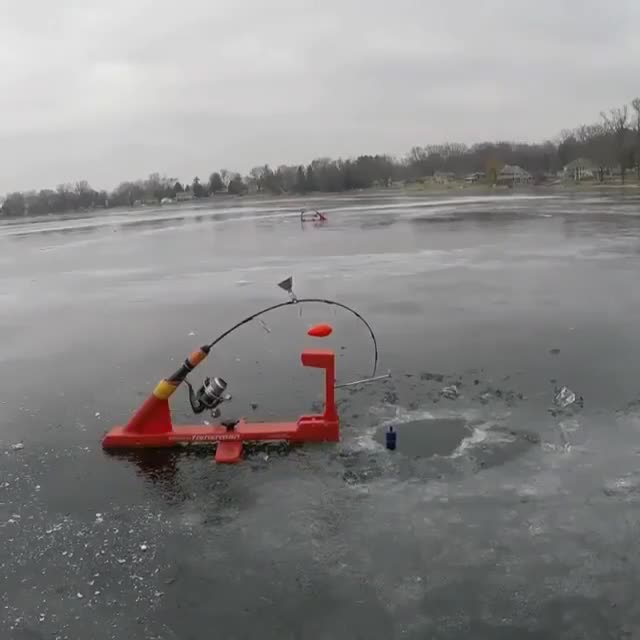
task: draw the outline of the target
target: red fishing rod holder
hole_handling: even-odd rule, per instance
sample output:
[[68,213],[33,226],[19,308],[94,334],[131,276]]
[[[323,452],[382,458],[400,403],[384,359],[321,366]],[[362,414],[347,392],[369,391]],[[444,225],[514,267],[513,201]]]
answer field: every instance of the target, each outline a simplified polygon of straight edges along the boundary
[[[217,444],[215,460],[221,463],[238,463],[242,458],[244,442],[270,442],[285,441],[298,443],[307,442],[339,442],[339,419],[335,403],[335,353],[329,350],[304,350],[301,355],[302,366],[324,369],[324,410],[322,414],[302,415],[294,422],[249,422],[244,419],[213,425],[176,425],[172,423],[169,399],[186,376],[181,376],[179,371],[170,378],[161,380],[152,393],[134,414],[126,425],[113,427],[103,439],[103,448],[107,450],[146,448],[163,448],[197,444]],[[208,349],[193,352],[184,365],[189,372],[206,357]]]

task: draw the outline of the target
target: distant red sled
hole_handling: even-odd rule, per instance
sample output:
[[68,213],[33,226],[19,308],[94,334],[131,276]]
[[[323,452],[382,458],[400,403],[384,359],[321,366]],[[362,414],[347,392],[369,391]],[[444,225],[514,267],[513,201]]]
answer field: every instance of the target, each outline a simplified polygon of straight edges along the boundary
[[310,211],[302,209],[301,211],[300,218],[302,222],[328,222],[328,217],[317,210]]

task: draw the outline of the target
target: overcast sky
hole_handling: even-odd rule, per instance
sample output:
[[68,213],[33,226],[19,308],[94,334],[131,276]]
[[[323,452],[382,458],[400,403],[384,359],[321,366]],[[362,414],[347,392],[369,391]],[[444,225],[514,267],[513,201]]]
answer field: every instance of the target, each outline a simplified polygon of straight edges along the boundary
[[268,0],[0,0],[0,191],[54,186],[60,182],[87,179],[95,187],[111,188],[122,180],[143,177],[154,171],[189,180],[223,167],[244,172],[259,164],[303,163],[319,156],[346,156],[377,152],[403,155],[411,146],[446,141],[472,142],[487,139],[537,140],[553,137],[563,128],[597,120],[600,111],[629,101],[640,92],[640,0],[593,1],[531,0]]

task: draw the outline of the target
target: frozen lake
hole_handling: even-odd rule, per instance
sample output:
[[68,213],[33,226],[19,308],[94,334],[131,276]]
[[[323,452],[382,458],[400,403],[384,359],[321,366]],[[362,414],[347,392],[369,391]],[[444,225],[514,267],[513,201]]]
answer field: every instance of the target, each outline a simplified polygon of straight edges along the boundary
[[[16,640],[261,638],[279,640],[354,638],[623,638],[640,633],[638,528],[640,497],[640,196],[514,195],[442,197],[367,194],[331,198],[252,201],[117,213],[96,217],[4,222],[0,228],[0,637]],[[355,307],[372,324],[380,344],[380,370],[394,373],[388,382],[339,394],[343,441],[338,445],[309,445],[289,452],[257,451],[236,467],[215,466],[210,452],[111,456],[99,444],[109,426],[124,422],[161,377],[169,375],[190,352],[257,308],[287,300],[275,283],[293,274],[298,296],[333,298]],[[224,408],[224,417],[293,418],[310,410],[321,396],[319,376],[299,366],[299,351],[311,343],[305,332],[312,323],[328,321],[335,329],[327,344],[337,351],[339,382],[369,375],[372,349],[366,331],[347,313],[310,305],[299,311],[288,308],[247,326],[217,347],[195,376],[221,375],[235,400]],[[554,392],[565,385],[585,400],[563,410],[554,405]],[[299,222],[300,207],[326,210],[330,222],[321,226]],[[176,422],[193,421],[183,389],[174,402]],[[390,453],[380,443],[389,424],[399,429],[399,450]],[[458,397],[440,394],[454,384]]]

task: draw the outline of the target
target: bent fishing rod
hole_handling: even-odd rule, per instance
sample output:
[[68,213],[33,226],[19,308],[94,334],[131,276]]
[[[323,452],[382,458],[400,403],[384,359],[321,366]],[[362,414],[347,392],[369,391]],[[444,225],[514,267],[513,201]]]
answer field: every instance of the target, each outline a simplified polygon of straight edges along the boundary
[[380,376],[376,376],[378,365],[379,353],[377,339],[371,326],[361,314],[346,304],[334,300],[322,298],[298,298],[293,291],[293,278],[289,277],[277,285],[289,294],[290,300],[269,306],[247,316],[220,334],[191,355],[183,364],[166,382],[176,388],[183,381],[187,384],[189,391],[189,399],[193,413],[202,413],[206,408],[215,413],[217,408],[223,401],[231,399],[229,395],[225,393],[227,386],[226,380],[218,377],[212,378],[206,378],[199,390],[195,392],[187,377],[192,370],[207,357],[212,348],[233,333],[250,322],[278,309],[306,304],[321,304],[340,308],[349,312],[359,319],[366,327],[372,340],[374,353],[372,372],[370,377],[334,386],[340,388],[365,384],[389,378],[391,373]]

